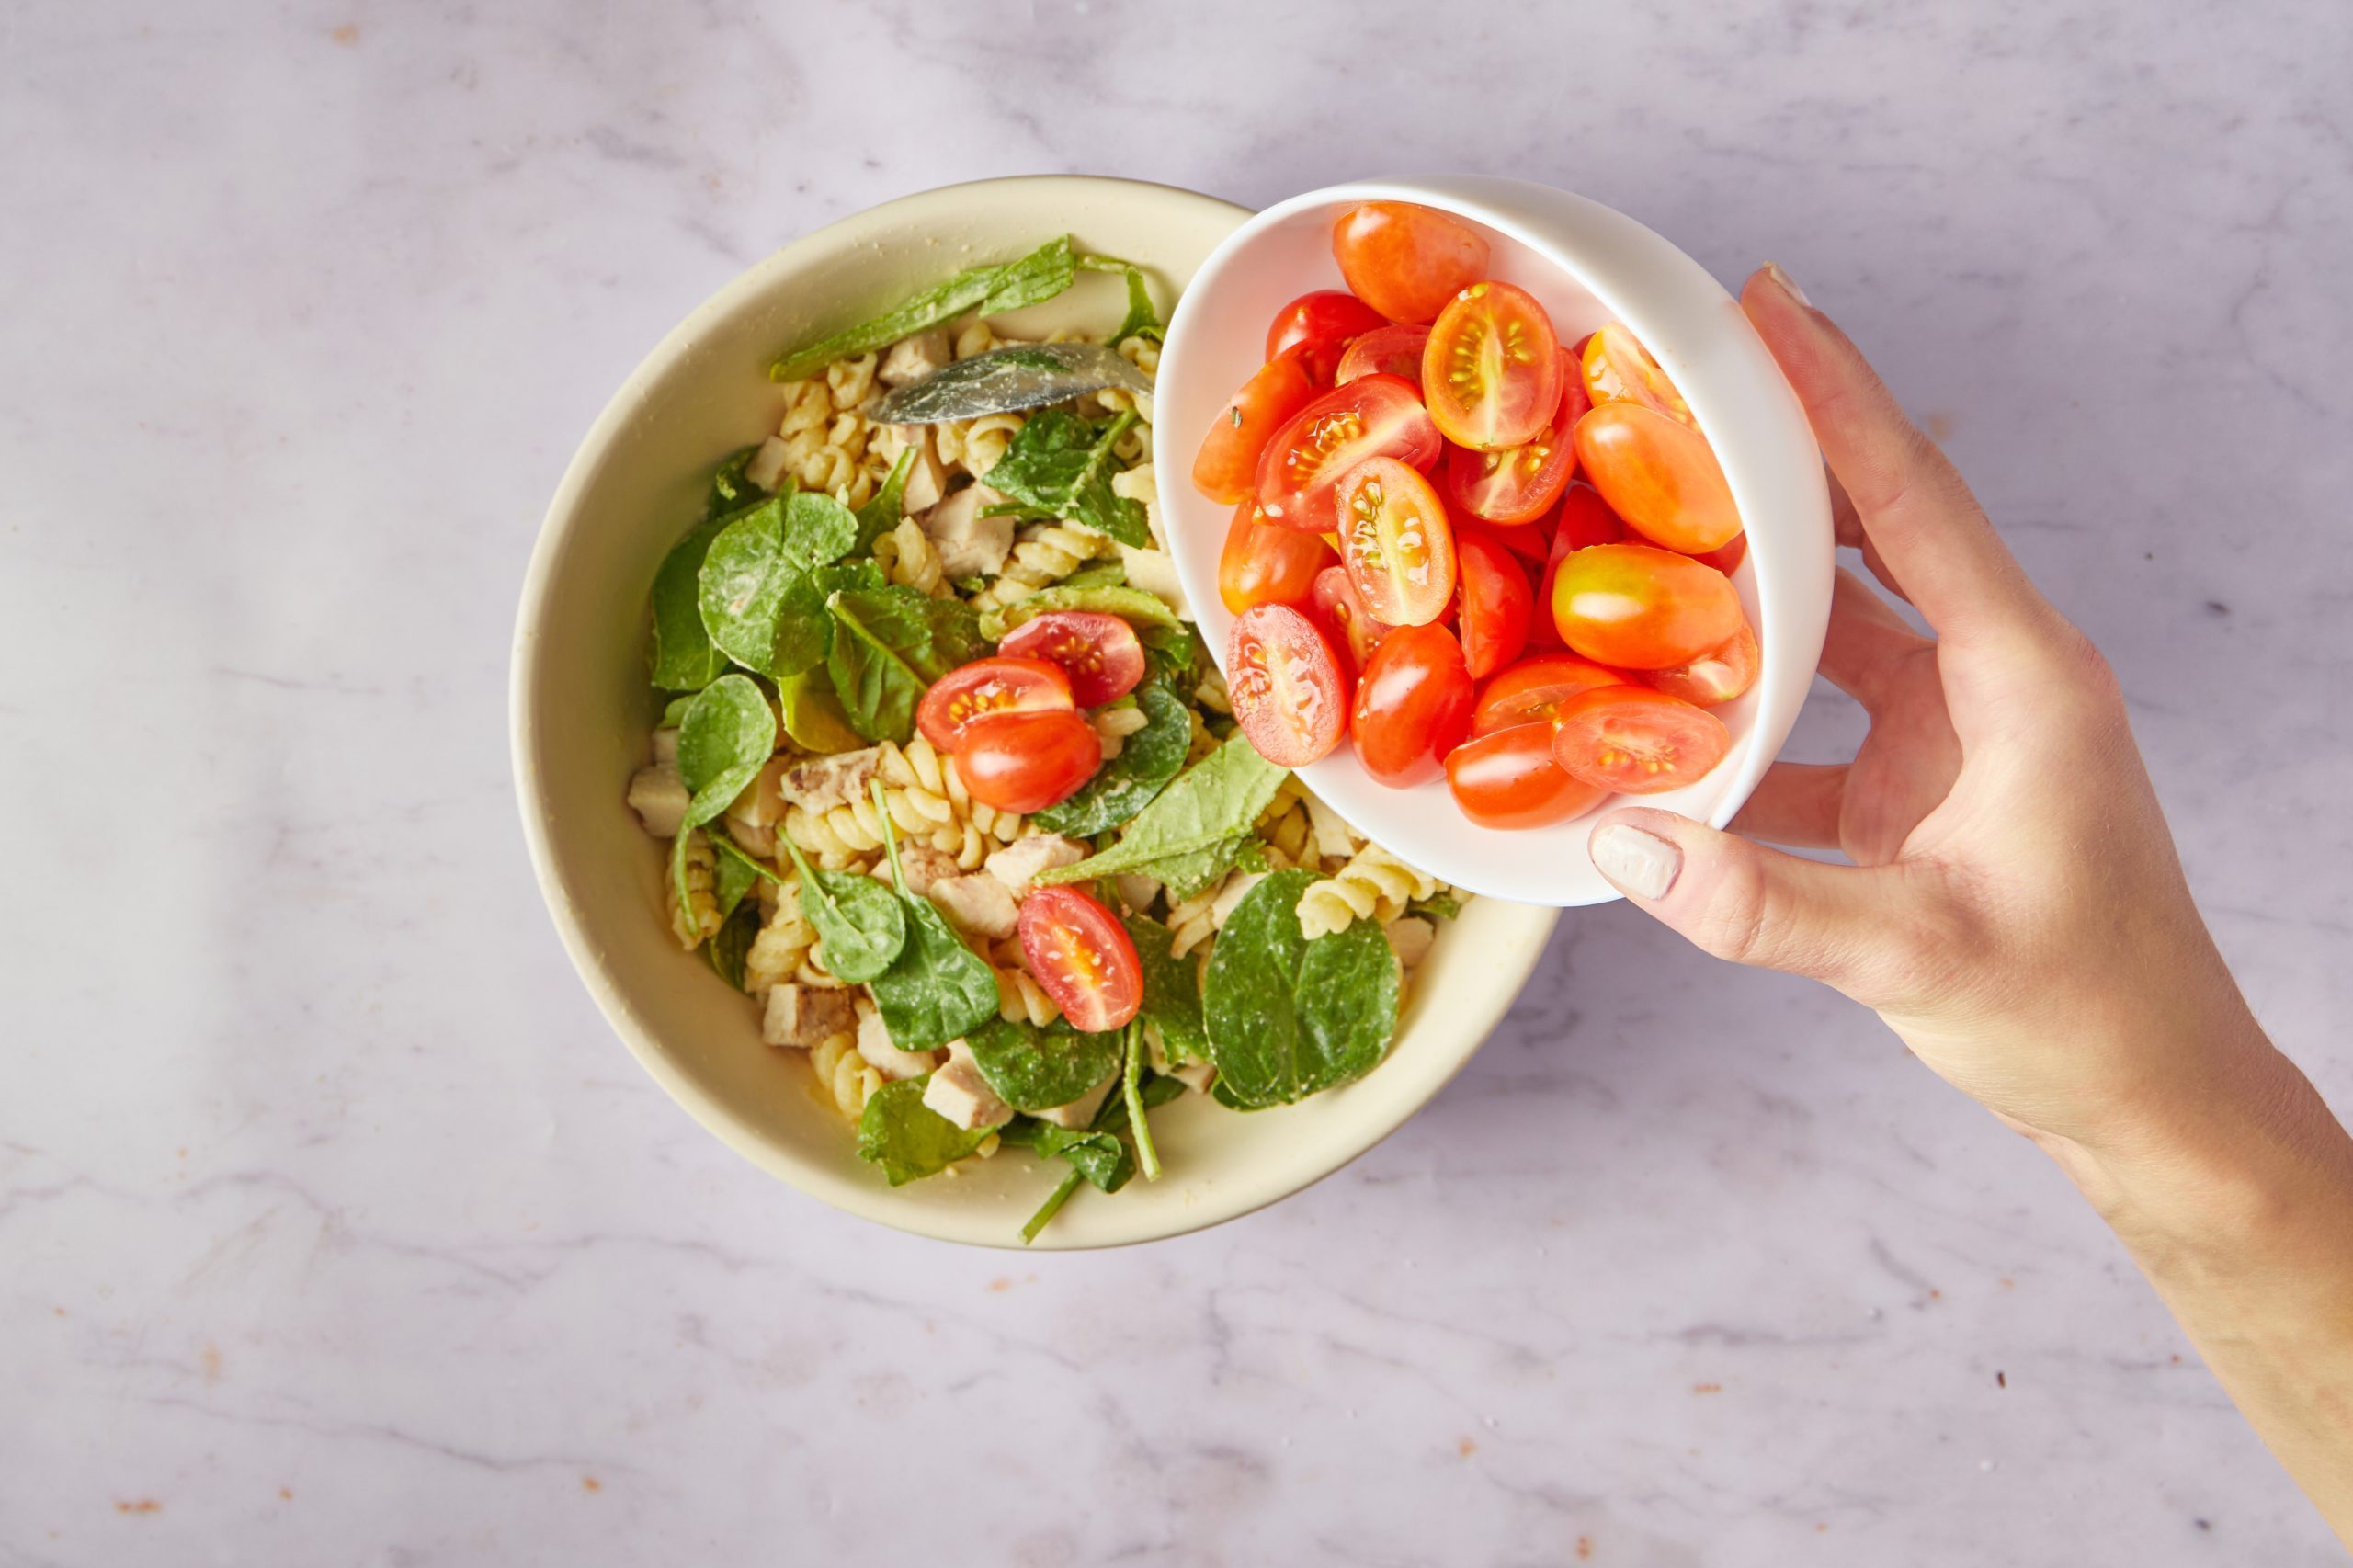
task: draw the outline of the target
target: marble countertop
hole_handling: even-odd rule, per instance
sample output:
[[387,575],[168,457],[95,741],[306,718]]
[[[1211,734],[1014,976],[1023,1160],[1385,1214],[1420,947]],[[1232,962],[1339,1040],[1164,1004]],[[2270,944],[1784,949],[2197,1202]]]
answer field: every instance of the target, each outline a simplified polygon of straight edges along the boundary
[[[2341,5],[2056,4],[1881,8],[1463,7],[1442,32],[1426,7],[803,4],[765,8],[107,4],[0,14],[0,635],[8,876],[0,887],[0,1563],[831,1561],[1740,1563],[2310,1562],[2328,1541],[2097,1221],[2037,1154],[1915,1065],[1872,1018],[1808,984],[1714,966],[1623,906],[1573,914],[1507,1025],[1425,1115],[1321,1187],[1237,1224],[1141,1251],[1057,1258],[961,1251],[857,1224],[771,1181],[704,1134],[631,1062],[571,974],[524,861],[506,754],[506,644],[526,551],[571,448],[629,367],[699,298],[779,243],[888,196],[1006,172],[1120,172],[1258,202],[1358,173],[1462,166],[1553,181],[1632,211],[1731,279],[1772,256],[1847,324],[1958,459],[2036,574],[2114,657],[2202,902],[2263,1018],[2341,1108],[2353,1108],[2345,677],[2353,171],[2342,79],[2353,19]],[[1858,733],[1852,707],[1822,692],[1790,753],[1826,757]]]

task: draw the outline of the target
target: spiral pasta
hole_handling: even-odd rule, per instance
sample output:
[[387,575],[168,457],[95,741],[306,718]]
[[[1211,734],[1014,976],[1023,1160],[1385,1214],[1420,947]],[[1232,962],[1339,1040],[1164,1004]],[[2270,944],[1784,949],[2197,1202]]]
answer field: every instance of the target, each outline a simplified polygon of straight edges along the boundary
[[690,950],[718,931],[722,923],[714,896],[715,854],[706,835],[699,830],[690,830],[685,852],[688,903],[683,911],[678,901],[677,879],[665,875],[665,901],[671,930],[682,947]]
[[1097,733],[1103,757],[1108,761],[1120,755],[1127,737],[1148,726],[1151,719],[1139,706],[1103,708],[1092,716],[1091,722]]
[[1296,910],[1302,933],[1310,938],[1344,929],[1361,917],[1386,921],[1399,917],[1411,901],[1430,896],[1440,886],[1436,879],[1408,865],[1377,845],[1369,845],[1332,876],[1313,883],[1302,897]]
[[788,477],[804,489],[832,494],[855,507],[870,499],[878,482],[866,459],[875,427],[862,411],[874,395],[877,356],[870,353],[856,359],[836,360],[820,375],[783,383],[784,411],[777,435],[783,447],[778,483]]
[[1172,934],[1171,957],[1181,958],[1199,949],[1206,953],[1207,947],[1218,927],[1213,903],[1222,888],[1222,883],[1172,905],[1165,922]]
[[856,1051],[854,1034],[845,1031],[831,1035],[809,1050],[808,1060],[821,1096],[845,1117],[854,1121],[860,1116],[868,1100],[883,1086],[882,1075]]
[[780,901],[746,951],[745,962],[745,990],[758,997],[775,984],[789,983],[821,984],[840,983],[823,969],[817,952],[815,929],[801,915],[796,887],[790,901]]
[[1038,981],[1024,969],[1013,966],[994,967],[998,990],[1000,1017],[1006,1022],[1029,1024],[1040,1028],[1050,1025],[1061,1017],[1061,1011]]
[[1051,521],[1024,526],[1001,573],[971,599],[975,607],[985,611],[1015,603],[1061,580],[1091,560],[1110,556],[1118,551],[1118,542],[1093,529],[1064,522]]
[[875,540],[873,556],[890,582],[915,589],[936,598],[952,596],[953,590],[944,578],[941,562],[930,539],[920,525],[911,518],[901,521],[896,528]]
[[951,421],[932,426],[936,451],[943,464],[960,464],[978,478],[985,478],[987,472],[1001,459],[1024,423],[1022,415],[1013,413],[995,413],[963,421]]

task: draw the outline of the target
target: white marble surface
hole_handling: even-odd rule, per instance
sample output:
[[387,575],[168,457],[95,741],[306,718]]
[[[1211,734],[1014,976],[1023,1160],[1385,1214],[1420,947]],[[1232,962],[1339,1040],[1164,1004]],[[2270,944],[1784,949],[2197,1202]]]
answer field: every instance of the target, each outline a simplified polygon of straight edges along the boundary
[[[1770,255],[1850,327],[1958,455],[2034,570],[2116,658],[2205,906],[2264,1018],[2341,1107],[2351,1107],[2346,646],[2351,254],[2344,6],[2082,0],[1957,6],[1497,7],[1441,33],[1426,7],[1301,6],[770,6],[18,5],[0,7],[0,733],[8,877],[0,885],[0,1563],[741,1561],[1927,1564],[2311,1562],[2332,1549],[2097,1221],[2036,1155],[1913,1064],[1873,1020],[1808,985],[1713,967],[1623,907],[1574,915],[1505,1031],[1424,1117],[1323,1187],[1224,1230],[1125,1255],[1047,1258],[961,1252],[855,1224],[766,1179],[699,1131],[630,1062],[576,984],[541,914],[513,819],[503,699],[509,616],[541,505],[608,389],[688,306],[768,247],[886,196],[1009,171],[1121,172],[1259,201],[1354,173],[1457,165],[1543,177],[1626,207],[1732,278]],[[1794,752],[1827,756],[1856,717],[1824,696]]]

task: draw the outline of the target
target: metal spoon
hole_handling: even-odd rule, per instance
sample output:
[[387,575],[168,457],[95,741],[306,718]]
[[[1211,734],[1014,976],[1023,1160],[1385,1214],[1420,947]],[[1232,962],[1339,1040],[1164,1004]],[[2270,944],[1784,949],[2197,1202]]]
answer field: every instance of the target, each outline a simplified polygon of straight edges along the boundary
[[892,390],[875,407],[870,417],[881,424],[933,424],[1051,405],[1090,392],[1116,388],[1148,396],[1154,385],[1135,366],[1108,347],[1083,342],[1015,344],[951,363],[926,379]]

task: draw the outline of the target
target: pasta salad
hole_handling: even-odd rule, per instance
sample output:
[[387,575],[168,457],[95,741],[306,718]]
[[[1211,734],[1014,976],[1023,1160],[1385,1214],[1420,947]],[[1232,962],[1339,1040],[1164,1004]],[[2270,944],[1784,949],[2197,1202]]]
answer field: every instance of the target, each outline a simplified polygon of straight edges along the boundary
[[1162,327],[1138,268],[1078,252],[1065,236],[1013,263],[969,269],[882,316],[780,358],[777,429],[725,461],[711,479],[703,518],[665,557],[652,585],[651,674],[666,704],[626,797],[649,834],[666,842],[665,916],[676,939],[752,1000],[766,1043],[806,1061],[813,1093],[854,1126],[857,1150],[896,1187],[1017,1147],[1064,1167],[1059,1187],[1022,1233],[1032,1238],[1081,1186],[1108,1193],[1161,1171],[1149,1112],[1188,1093],[1241,1111],[1296,1101],[1369,1072],[1387,1051],[1411,977],[1461,895],[1365,838],[1237,733],[1224,684],[1204,653],[1161,533],[1153,472],[1150,393],[1112,386],[1044,407],[924,425],[877,422],[883,396],[1011,343],[993,323],[1097,269],[1125,277],[1130,310],[1106,341],[1150,384]]

